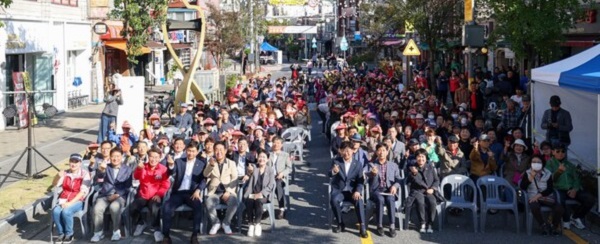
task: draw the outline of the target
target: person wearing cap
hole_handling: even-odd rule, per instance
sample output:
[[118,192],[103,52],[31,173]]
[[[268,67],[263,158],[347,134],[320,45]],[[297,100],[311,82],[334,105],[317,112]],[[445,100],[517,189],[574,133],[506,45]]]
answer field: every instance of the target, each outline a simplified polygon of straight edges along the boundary
[[[567,147],[563,144],[559,144],[553,147],[552,158],[546,164],[545,168],[549,170],[553,174],[552,178],[554,182],[553,186],[558,190],[559,198],[565,210],[562,218],[563,224],[563,228],[570,229],[571,224],[580,229],[585,229],[585,225],[582,223],[582,219],[586,216],[596,203],[595,197],[586,191],[583,187],[581,180],[581,176],[578,172],[577,166],[566,158]],[[565,205],[566,200],[575,200],[580,203],[572,215],[568,208]]]
[[345,232],[345,224],[343,220],[341,205],[342,201],[349,201],[353,203],[359,224],[361,238],[367,238],[365,211],[364,207],[363,192],[365,181],[363,170],[360,166],[358,162],[352,159],[352,146],[350,142],[344,141],[340,147],[340,155],[333,160],[333,168],[327,173],[331,180],[330,205],[337,225],[332,226],[332,233]]
[[98,153],[98,150],[100,146],[98,143],[92,142],[87,147],[83,156],[84,165],[87,167],[92,166],[94,165],[96,161],[98,156],[100,156],[102,155]]
[[409,149],[405,151],[404,160],[399,167],[403,169],[408,169],[408,167],[416,165],[416,159],[415,154],[417,150],[421,149],[420,146],[418,139],[414,138],[413,138],[408,141],[407,148]]
[[361,147],[363,142],[360,134],[356,133],[350,137],[350,141],[352,142],[353,154],[353,159],[357,161],[361,167],[362,168],[364,168],[370,160],[368,152],[366,151]]
[[478,138],[480,139],[473,142],[473,148],[470,153],[469,159],[471,160],[471,167],[470,171],[471,173],[470,177],[475,183],[481,177],[494,174],[493,173],[497,170],[497,166],[494,153],[490,150],[490,140],[487,134],[483,134]]
[[504,171],[502,174],[506,180],[516,187],[521,179],[521,175],[530,167],[531,161],[531,156],[526,153],[528,147],[522,139],[516,139],[512,145],[508,142],[505,142],[504,149],[502,156],[502,160],[504,163]]
[[219,136],[219,132],[212,127],[216,124],[215,122],[211,117],[207,118],[203,121],[203,127],[207,130],[208,134],[208,137],[212,138],[216,140],[220,138]]
[[98,165],[95,177],[104,179],[100,185],[98,196],[93,208],[94,231],[96,230],[91,240],[93,243],[98,242],[104,238],[104,233],[103,229],[104,223],[104,214],[108,208],[109,210],[112,222],[112,241],[119,241],[121,238],[120,228],[122,215],[121,210],[126,207],[126,201],[128,192],[132,185],[132,170],[127,164],[122,164],[123,160],[123,151],[119,148],[113,148],[110,153],[110,164],[102,163]]
[[123,122],[122,129],[122,134],[117,134],[118,141],[113,141],[116,143],[117,147],[120,147],[126,155],[131,155],[131,148],[138,142],[139,138],[134,132],[132,132],[131,124],[127,121],[127,120]]
[[[395,196],[402,197],[398,194],[402,180],[398,165],[388,160],[388,149],[386,144],[378,144],[376,147],[376,158],[366,166],[365,172],[367,172],[368,180],[370,188],[370,200],[375,203],[377,220],[377,234],[382,237],[384,233],[383,225],[384,206],[387,206],[390,226],[389,233],[388,233],[390,237],[396,237],[395,224],[395,213],[396,209],[395,204]],[[381,193],[387,193],[391,195],[385,195]]]
[[382,143],[383,139],[383,137],[381,129],[379,126],[374,126],[376,127],[371,127],[370,132],[366,138],[365,141],[367,149],[371,158],[373,158],[376,152],[376,146],[381,143]]
[[90,190],[91,184],[91,180],[90,173],[82,165],[82,156],[78,154],[71,154],[69,158],[69,170],[60,170],[53,180],[52,185],[54,187],[60,187],[61,189],[56,206],[52,206],[52,219],[56,228],[57,239],[56,239],[55,243],[70,243],[73,239],[73,215],[77,212],[82,210],[86,196]]
[[456,135],[451,135],[448,139],[448,145],[445,149],[442,144],[441,139],[437,138],[435,142],[437,146],[435,149],[435,152],[439,159],[440,169],[440,177],[443,178],[448,175],[455,174],[467,175],[468,171],[466,164],[465,154],[461,151],[458,145],[459,139]]
[[192,125],[194,120],[192,115],[191,114],[187,112],[188,108],[188,104],[186,103],[181,103],[180,105],[180,109],[179,113],[172,118],[171,123],[173,126],[177,128],[179,133],[184,134],[188,137],[190,132],[191,134]]
[[331,144],[331,150],[334,156],[339,154],[339,149],[343,141],[347,140],[346,131],[347,128],[345,123],[341,123],[335,128],[336,134],[336,136],[332,139]]
[[[137,193],[129,209],[131,214],[132,223],[137,225],[136,226],[133,236],[140,236],[148,224],[149,222],[155,230],[155,231],[160,233],[159,226],[159,217],[158,213],[161,203],[170,187],[169,175],[167,173],[167,167],[159,163],[161,153],[156,147],[148,151],[147,161],[137,161],[133,175],[134,179],[139,180],[139,185]],[[148,222],[145,222],[141,216],[141,210],[146,206],[150,211],[150,218]]]
[[123,104],[122,94],[119,88],[115,84],[111,83],[109,86],[109,90],[104,98],[105,106],[102,112],[98,134],[97,143],[101,143],[103,141],[108,139],[108,134],[109,126],[111,122],[115,122],[118,115],[119,106]]
[[570,113],[566,110],[561,107],[561,100],[559,96],[553,95],[550,99],[550,104],[551,108],[545,111],[541,121],[541,128],[546,130],[546,140],[551,142],[553,145],[562,144],[568,148],[571,142],[570,133],[573,129],[572,121]]

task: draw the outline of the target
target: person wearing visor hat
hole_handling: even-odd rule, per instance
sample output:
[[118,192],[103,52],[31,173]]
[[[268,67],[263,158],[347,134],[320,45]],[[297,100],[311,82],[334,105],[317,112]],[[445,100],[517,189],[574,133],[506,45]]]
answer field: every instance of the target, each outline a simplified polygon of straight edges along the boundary
[[75,153],[70,155],[69,160],[69,169],[60,171],[55,177],[52,183],[53,187],[61,187],[61,192],[58,197],[57,205],[53,206],[52,211],[52,219],[56,228],[57,238],[55,242],[69,243],[73,241],[73,237],[74,233],[73,228],[73,217],[75,213],[82,210],[86,196],[90,190],[91,182],[90,174],[85,167],[82,167],[82,163],[83,157],[79,154]]

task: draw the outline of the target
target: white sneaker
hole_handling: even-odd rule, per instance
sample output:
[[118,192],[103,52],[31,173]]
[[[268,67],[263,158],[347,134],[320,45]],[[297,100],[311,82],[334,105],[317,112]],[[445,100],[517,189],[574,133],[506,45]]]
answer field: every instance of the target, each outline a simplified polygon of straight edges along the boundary
[[121,238],[121,234],[120,230],[116,230],[115,232],[114,230],[112,237],[111,236],[111,241],[119,241]]
[[422,224],[419,232],[422,233],[426,233],[426,225],[424,224]]
[[249,237],[253,237],[254,235],[255,230],[255,226],[251,224],[250,226],[249,224],[249,227],[247,235]]
[[161,231],[155,231],[154,234],[155,242],[162,242],[164,238],[164,236]]
[[262,229],[261,224],[257,224],[255,228],[254,233],[256,237],[260,237],[262,234]]
[[573,224],[576,228],[581,229],[585,229],[585,225],[582,222],[580,218],[571,218],[571,224]]
[[223,229],[225,233],[225,234],[230,235],[232,234],[232,229],[231,231],[230,225],[224,224],[223,225]]
[[141,235],[146,227],[146,224],[141,224],[143,225],[137,225],[135,230],[133,234],[133,236],[137,236],[136,237]]
[[209,232],[209,235],[215,235],[221,227],[221,224],[219,223],[215,223],[211,228]]
[[433,233],[433,230],[431,226],[428,226],[427,230],[425,231],[428,233]]
[[572,223],[568,222],[563,222],[562,225],[564,229],[570,229],[570,224]]
[[95,232],[93,236],[90,241],[90,242],[95,243],[96,243],[103,239],[104,237],[103,231],[97,231],[99,232]]

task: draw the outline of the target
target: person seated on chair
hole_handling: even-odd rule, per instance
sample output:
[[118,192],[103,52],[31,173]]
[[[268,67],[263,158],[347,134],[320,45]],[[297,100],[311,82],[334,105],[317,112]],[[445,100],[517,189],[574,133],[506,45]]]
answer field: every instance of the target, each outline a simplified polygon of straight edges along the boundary
[[237,143],[238,150],[232,153],[230,159],[236,163],[236,167],[238,172],[238,179],[243,183],[247,182],[250,176],[246,175],[246,170],[249,165],[256,165],[256,160],[253,155],[249,152],[248,146],[248,142],[246,138],[240,138]]
[[77,212],[82,210],[87,195],[90,190],[91,181],[90,174],[82,165],[82,156],[78,154],[71,154],[69,160],[69,169],[61,171],[56,175],[53,181],[53,187],[59,186],[63,189],[58,197],[57,205],[52,208],[52,220],[56,227],[57,237],[56,242],[71,243],[73,239],[73,215]]
[[502,160],[504,163],[504,173],[503,171],[504,178],[514,186],[518,185],[522,175],[530,166],[531,162],[531,157],[526,153],[527,149],[525,142],[521,139],[516,139],[512,146],[512,150],[509,149],[511,145],[508,141],[505,143],[504,152],[503,150]]
[[126,161],[129,166],[133,168],[142,163],[146,164],[149,160],[148,158],[148,154],[149,146],[147,142],[143,141],[139,141],[137,144],[136,148],[136,152],[132,156],[128,157]]
[[[538,156],[533,156],[531,160],[531,168],[526,170],[521,177],[520,188],[525,191],[528,197],[529,201],[528,203],[533,216],[539,224],[543,235],[560,235],[561,231],[561,220],[564,210],[561,204],[557,202],[556,196],[552,193],[554,193],[552,174],[549,170],[543,167],[542,159]],[[552,224],[548,223],[543,217],[541,210],[542,205],[552,208]]]
[[270,161],[268,162],[268,166],[274,169],[276,174],[275,176],[276,186],[276,194],[280,211],[278,215],[277,214],[277,219],[282,219],[286,216],[284,214],[286,207],[285,186],[286,188],[285,178],[289,177],[289,175],[292,171],[292,163],[290,159],[290,155],[286,152],[282,151],[283,141],[282,137],[274,137],[272,151],[270,155]]
[[251,237],[254,236],[260,237],[262,232],[262,228],[260,223],[263,212],[263,205],[267,202],[275,187],[275,172],[273,168],[267,166],[268,157],[268,153],[260,149],[257,156],[258,164],[257,168],[252,164],[248,164],[247,169],[247,174],[250,175],[250,178],[244,192],[244,200],[247,212],[249,216],[249,227],[247,235]]
[[[140,236],[149,222],[156,232],[160,232],[159,227],[159,218],[158,214],[162,201],[170,186],[170,182],[166,166],[160,164],[160,151],[154,147],[153,149],[149,150],[147,156],[148,162],[140,161],[139,160],[133,174],[134,179],[139,180],[139,185],[137,194],[130,208],[132,223],[137,224],[133,236]],[[151,217],[150,221],[146,222],[140,217],[141,211],[144,207],[148,207]]]
[[414,201],[416,201],[420,223],[420,233],[433,233],[432,224],[435,219],[436,215],[437,200],[443,198],[438,191],[440,181],[433,164],[426,162],[428,161],[427,157],[428,153],[425,149],[420,149],[415,152],[417,166],[410,166],[409,168],[408,181],[410,188],[406,206],[408,206],[406,212],[407,216],[410,216],[410,210]]
[[200,231],[203,211],[202,206],[202,192],[206,187],[206,181],[203,173],[206,163],[196,157],[198,153],[198,146],[196,142],[191,142],[186,147],[186,157],[175,160],[169,159],[167,163],[167,171],[168,175],[174,178],[171,193],[168,200],[164,204],[162,216],[163,223],[162,230],[162,234],[155,234],[155,239],[159,242],[162,238],[162,243],[171,244],[170,231],[172,223],[172,216],[177,208],[184,204],[192,208],[193,214],[193,230],[191,238],[191,243],[198,243],[197,235]]
[[103,224],[104,222],[104,213],[108,208],[113,224],[112,229],[113,233],[111,239],[113,241],[119,241],[121,238],[120,226],[121,222],[121,211],[125,206],[128,192],[132,185],[132,169],[125,164],[122,164],[123,160],[123,151],[118,148],[113,148],[110,153],[111,164],[109,166],[104,162],[99,164],[95,177],[103,179],[93,211],[94,215],[94,228],[95,232],[90,242],[98,242],[104,238]]
[[351,137],[351,141],[353,146],[353,159],[360,163],[359,164],[360,168],[364,168],[368,163],[370,161],[369,156],[366,150],[365,150],[361,147],[363,143],[362,138],[358,132]]
[[188,136],[192,129],[192,125],[194,120],[193,116],[189,113],[187,112],[188,108],[188,104],[186,103],[182,103],[181,102],[179,110],[180,109],[179,113],[172,118],[171,124],[178,129],[177,134],[184,134]]
[[389,237],[396,237],[395,225],[396,211],[395,201],[400,188],[400,184],[402,180],[400,175],[400,171],[397,164],[390,160],[389,161],[388,154],[389,152],[387,146],[383,144],[378,144],[376,147],[376,158],[367,167],[367,175],[369,179],[370,189],[370,198],[375,204],[377,211],[377,234],[382,237],[384,233],[383,222],[384,206],[387,206],[390,222]]
[[443,147],[441,139],[438,137],[435,141],[437,145],[435,151],[438,156],[440,160],[440,172],[441,178],[453,174],[457,174],[466,175],[468,171],[466,165],[466,161],[464,153],[460,149],[458,145],[459,139],[456,135],[450,135],[448,138],[448,144],[447,149]]
[[[553,149],[553,156],[551,160],[546,163],[546,168],[553,174],[554,186],[558,191],[561,202],[565,210],[563,216],[563,228],[569,229],[571,224],[575,225],[579,229],[585,229],[585,226],[581,220],[593,207],[596,201],[592,195],[584,190],[581,183],[581,177],[577,171],[577,166],[570,162],[566,157],[566,145],[560,144]],[[580,203],[580,205],[573,214],[569,221],[570,211],[565,207],[566,200],[575,200]]]
[[331,183],[330,204],[338,226],[332,227],[332,231],[336,233],[345,231],[345,225],[342,218],[342,214],[341,205],[343,201],[351,201],[354,205],[360,226],[360,236],[367,239],[366,224],[363,198],[361,191],[363,190],[365,181],[363,171],[358,162],[352,159],[352,151],[353,153],[351,142],[346,141],[341,143],[339,150],[340,156],[334,159],[332,168],[328,175],[332,178]]
[[203,172],[208,182],[208,196],[205,204],[212,224],[212,226],[209,232],[210,235],[215,235],[221,227],[221,223],[217,215],[217,206],[221,203],[226,204],[227,206],[225,217],[222,226],[226,234],[232,234],[230,224],[237,210],[238,204],[236,189],[238,185],[238,176],[235,162],[226,158],[226,145],[222,142],[216,142],[214,146],[214,157],[209,159],[209,161]]
[[184,159],[187,158],[185,150],[186,145],[184,139],[179,137],[177,137],[173,139],[171,150],[170,149],[166,156],[162,159],[161,164],[167,166],[167,165],[169,158],[172,160],[176,160],[182,158]]
[[471,167],[470,171],[471,175],[469,176],[475,183],[481,177],[488,175],[492,175],[497,169],[497,166],[494,154],[490,148],[490,137],[486,134],[482,134],[479,138],[479,140],[472,141],[473,143],[473,148],[470,153]]

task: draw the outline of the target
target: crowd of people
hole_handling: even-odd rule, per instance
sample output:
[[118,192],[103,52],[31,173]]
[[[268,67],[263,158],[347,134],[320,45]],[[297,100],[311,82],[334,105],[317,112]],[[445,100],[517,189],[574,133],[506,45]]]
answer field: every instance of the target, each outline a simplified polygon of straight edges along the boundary
[[[191,243],[197,243],[205,209],[211,226],[207,234],[214,235],[221,229],[227,234],[232,234],[232,219],[243,210],[244,218],[248,223],[248,236],[262,236],[263,205],[272,200],[279,208],[275,218],[284,219],[287,201],[284,191],[292,170],[292,155],[283,150],[284,140],[281,134],[290,127],[306,129],[310,123],[308,108],[303,95],[307,83],[303,80],[273,79],[269,76],[262,78],[253,78],[236,86],[230,93],[224,102],[216,101],[210,104],[202,103],[182,103],[178,112],[167,125],[158,114],[149,115],[140,131],[135,130],[127,120],[121,125],[122,133],[117,133],[114,118],[103,115],[102,122],[106,130],[99,134],[98,142],[91,143],[84,155],[74,154],[70,157],[69,169],[58,173],[53,183],[61,188],[57,204],[53,209],[53,219],[57,237],[55,242],[70,243],[73,239],[73,216],[77,211],[81,211],[84,204],[89,204],[93,221],[93,235],[90,242],[98,242],[105,238],[104,223],[110,221],[111,240],[116,241],[122,238],[121,226],[131,222],[134,236],[140,236],[149,226],[153,231],[154,238],[157,242],[172,243],[170,232],[176,210],[183,205],[189,207],[193,221]],[[120,94],[115,90],[107,103],[105,112],[117,116],[118,103],[111,101],[120,99]],[[217,213],[219,205],[223,205],[225,214],[221,219]],[[84,201],[90,193],[96,194],[88,202]]]
[[[104,239],[104,221],[111,220],[112,240],[121,240],[122,216],[127,215],[134,227],[133,236],[141,235],[150,226],[157,242],[171,243],[170,231],[175,211],[184,204],[191,209],[193,222],[191,242],[197,243],[205,208],[211,226],[209,234],[214,236],[221,228],[227,234],[232,234],[232,219],[242,211],[248,224],[247,236],[262,236],[263,205],[272,199],[279,207],[277,219],[285,218],[286,202],[284,191],[292,170],[292,156],[282,150],[285,139],[280,136],[289,127],[310,128],[311,120],[308,102],[314,102],[323,127],[318,129],[330,140],[332,165],[328,173],[331,187],[329,204],[336,220],[332,232],[345,231],[342,202],[352,202],[358,216],[360,237],[366,237],[370,221],[364,210],[367,205],[375,207],[376,234],[384,235],[384,210],[386,206],[390,225],[388,236],[396,237],[395,211],[405,211],[409,217],[411,208],[417,208],[419,222],[416,228],[422,233],[432,233],[437,204],[448,199],[448,192],[440,187],[441,179],[454,174],[468,175],[473,182],[484,176],[497,175],[528,196],[527,202],[544,235],[560,234],[560,228],[585,228],[582,220],[596,202],[583,187],[575,165],[566,158],[572,128],[570,114],[560,107],[562,101],[556,95],[550,98],[550,109],[545,113],[541,128],[547,130],[546,141],[538,143],[531,140],[531,102],[526,85],[516,82],[513,70],[484,73],[475,68],[471,84],[458,70],[443,71],[432,80],[422,71],[417,71],[414,81],[405,85],[395,73],[362,64],[354,70],[344,66],[312,76],[299,76],[301,68],[293,64],[291,78],[253,78],[239,84],[231,90],[225,101],[182,103],[178,112],[167,126],[157,114],[149,115],[139,133],[127,121],[121,125],[122,133],[116,133],[114,119],[121,95],[115,88],[107,102],[97,143],[91,143],[84,155],[72,154],[69,169],[58,174],[53,183],[63,187],[52,213],[58,242],[69,243],[73,238],[73,214],[84,206],[87,195],[93,192],[96,196],[89,202],[94,225],[91,243]],[[552,207],[554,217],[551,223],[541,215],[541,206]],[[573,214],[564,204],[566,198],[576,200],[581,204]],[[216,211],[219,205],[224,205],[225,213],[221,219]],[[403,209],[396,209],[395,201],[403,197]],[[505,200],[510,201],[518,197],[504,194]],[[142,209],[146,209],[150,218],[145,218]]]
[[[569,112],[561,108],[560,96],[552,96],[549,100],[550,107],[545,113],[540,125],[546,132],[545,142],[532,142],[531,98],[528,93],[528,83],[522,80],[513,68],[484,73],[480,67],[474,67],[472,82],[456,69],[441,72],[433,78],[424,70],[416,70],[414,80],[407,84],[384,69],[373,69],[362,73],[355,70],[325,71],[323,77],[315,79],[317,108],[323,125],[321,129],[331,142],[331,152],[334,162],[330,174],[332,179],[331,205],[337,224],[332,230],[337,232],[346,228],[339,207],[342,201],[353,202],[360,222],[360,235],[364,236],[368,221],[362,212],[364,203],[371,203],[376,207],[377,235],[384,235],[382,222],[385,205],[390,217],[389,237],[396,236],[394,224],[394,201],[403,197],[404,206],[400,210],[410,217],[410,208],[415,207],[418,211],[417,229],[422,233],[433,233],[432,224],[436,216],[436,206],[449,198],[449,190],[441,188],[440,183],[443,178],[454,174],[467,175],[475,183],[483,176],[499,176],[519,192],[528,195],[526,204],[508,191],[501,193],[506,202],[519,201],[519,205],[528,204],[544,235],[559,235],[561,228],[568,228],[572,225],[580,229],[586,228],[582,221],[595,203],[595,198],[583,186],[576,165],[568,160],[566,155],[570,140],[569,133],[573,128]],[[542,205],[552,208],[554,217],[551,222],[540,213]],[[581,204],[573,212],[564,205],[569,198]],[[460,214],[461,209],[450,208],[451,213]],[[400,194],[402,184],[408,192]],[[489,212],[493,214],[498,211],[493,209]]]

